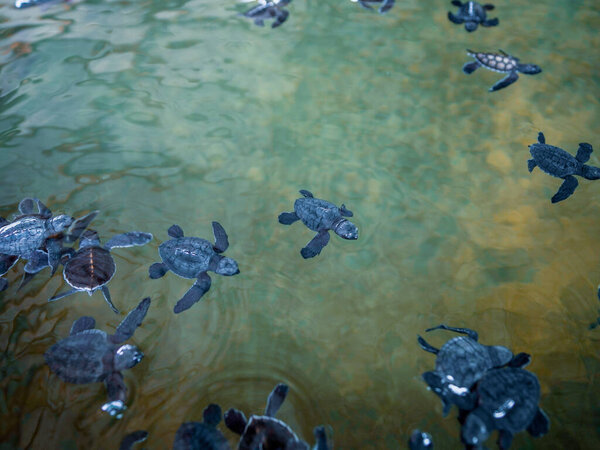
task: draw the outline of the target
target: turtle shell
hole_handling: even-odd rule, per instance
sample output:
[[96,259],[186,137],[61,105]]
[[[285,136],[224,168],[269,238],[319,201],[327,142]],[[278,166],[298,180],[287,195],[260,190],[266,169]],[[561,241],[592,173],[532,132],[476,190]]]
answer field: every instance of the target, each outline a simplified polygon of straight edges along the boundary
[[113,259],[109,251],[101,247],[95,246],[79,249],[65,264],[63,275],[68,284],[77,289],[92,291],[108,283],[116,271],[116,267]]
[[242,435],[238,446],[238,450],[254,450],[258,448],[265,450],[274,450],[285,449],[290,442],[301,442],[289,426],[280,420],[270,416],[259,416],[253,415],[250,418]]
[[531,155],[541,170],[550,175],[561,178],[570,175],[576,174],[581,171],[582,163],[577,160],[574,156],[562,149],[551,145],[536,143],[529,146]]
[[498,72],[507,73],[512,71],[516,69],[518,62],[515,58],[505,55],[498,54],[492,53],[474,52],[469,54],[473,57],[486,68]]
[[184,237],[169,240],[163,243],[159,247],[159,254],[168,268],[178,275],[185,278],[195,278],[200,273],[208,270],[211,258],[216,254],[212,244],[207,240],[195,237]]
[[330,202],[320,199],[309,197],[307,198],[300,198],[295,201],[294,206],[295,213],[308,228],[314,231],[318,231],[329,230],[336,219],[338,219],[342,217],[337,206]]
[[[435,371],[440,374],[445,381],[459,388],[471,388],[489,369],[506,364],[512,358],[512,353],[506,347],[496,346],[491,347],[483,345],[468,337],[460,336],[451,339],[444,344],[438,353],[435,365]],[[494,358],[490,351],[491,348],[495,349],[495,353],[498,357]]]
[[81,384],[102,381],[111,370],[113,347],[107,340],[107,334],[101,330],[94,329],[75,334],[61,340],[45,352],[44,357],[49,367],[58,377],[67,382]]
[[538,410],[538,405],[540,398],[540,386],[537,378],[533,373],[519,368],[507,367],[489,370],[479,382],[477,389],[479,397],[479,407],[485,410],[493,419],[496,428],[514,433],[524,430],[531,424]]
[[12,222],[5,225],[0,228],[0,253],[11,255],[25,255],[35,250],[41,246],[45,240],[46,226],[46,220],[36,215],[23,216]]

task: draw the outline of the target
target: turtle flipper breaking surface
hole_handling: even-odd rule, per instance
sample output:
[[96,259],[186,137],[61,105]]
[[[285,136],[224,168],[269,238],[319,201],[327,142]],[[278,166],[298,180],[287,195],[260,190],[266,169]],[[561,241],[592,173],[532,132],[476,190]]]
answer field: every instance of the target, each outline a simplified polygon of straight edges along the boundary
[[573,194],[574,190],[578,187],[578,181],[573,175],[569,175],[564,178],[564,181],[555,195],[551,199],[551,203],[556,203],[566,199]]
[[204,272],[198,276],[198,279],[180,300],[176,304],[173,311],[177,314],[182,312],[188,309],[200,300],[203,295],[210,289],[211,283],[211,279],[209,275],[205,272]]

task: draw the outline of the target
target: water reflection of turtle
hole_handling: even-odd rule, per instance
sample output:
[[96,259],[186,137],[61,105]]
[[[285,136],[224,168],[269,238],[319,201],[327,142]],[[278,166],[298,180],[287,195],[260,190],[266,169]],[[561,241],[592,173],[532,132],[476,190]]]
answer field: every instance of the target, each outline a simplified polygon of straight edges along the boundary
[[95,321],[92,317],[84,316],[74,322],[70,331],[70,335],[52,346],[44,355],[46,362],[52,371],[62,380],[70,383],[83,384],[98,382],[104,382],[106,386],[108,395],[108,402],[103,405],[101,409],[120,419],[126,407],[127,390],[123,380],[122,370],[131,368],[141,361],[144,355],[137,347],[128,344],[120,345],[133,336],[136,329],[141,325],[150,305],[150,298],[144,298],[123,320],[117,328],[115,334],[109,335],[105,332],[98,329],[94,329]]
[[593,180],[600,179],[600,168],[584,164],[588,161],[593,150],[591,145],[587,143],[580,143],[577,153],[575,157],[564,150],[560,148],[546,144],[544,135],[541,131],[538,135],[538,142],[529,146],[532,159],[528,160],[528,169],[530,173],[535,167],[539,167],[545,173],[564,180],[556,194],[552,197],[551,202],[556,203],[566,199],[571,195],[578,186],[578,182],[574,175],[580,176],[589,180]]
[[489,4],[485,4],[483,5],[473,1],[470,1],[463,3],[458,0],[455,0],[450,3],[460,8],[456,14],[448,11],[448,16],[449,20],[456,24],[465,24],[465,29],[469,32],[475,31],[480,24],[485,27],[497,26],[499,22],[498,18],[491,19],[487,19],[487,15],[486,10],[493,10],[495,5]]

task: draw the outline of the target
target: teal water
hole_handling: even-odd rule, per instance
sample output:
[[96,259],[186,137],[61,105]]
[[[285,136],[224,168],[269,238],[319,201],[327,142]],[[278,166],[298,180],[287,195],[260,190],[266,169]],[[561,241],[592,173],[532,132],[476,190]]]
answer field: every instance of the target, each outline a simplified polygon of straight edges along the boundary
[[[151,434],[144,448],[168,448],[180,423],[200,419],[203,408],[211,402],[253,413],[263,410],[268,393],[278,381],[290,384],[290,395],[278,415],[311,443],[313,426],[328,424],[336,449],[402,449],[414,427],[430,431],[439,450],[461,448],[455,412],[442,419],[440,402],[419,377],[434,366],[434,357],[418,347],[415,335],[441,322],[478,329],[481,342],[529,352],[542,389],[541,405],[552,421],[550,433],[539,440],[518,433],[512,448],[594,449],[600,439],[600,330],[587,328],[598,316],[600,183],[583,180],[572,197],[560,204],[549,203],[562,181],[527,169],[528,149],[541,129],[549,142],[574,154],[580,141],[596,146],[589,163],[600,167],[600,57],[600,5],[595,1],[496,2],[500,26],[468,33],[445,18],[451,2],[402,1],[384,16],[369,13],[349,1],[294,0],[288,21],[278,29],[259,28],[238,15],[248,5],[210,1],[104,1],[96,0],[18,11],[5,2],[0,6],[0,216],[9,217],[25,195],[39,197],[54,211],[79,216],[97,208],[102,212],[92,224],[105,242],[114,234],[137,229],[155,234],[146,247],[114,250],[117,273],[109,285],[115,305],[125,313],[147,295],[153,302],[145,321],[132,340],[147,356],[125,375],[130,407],[119,422],[98,409],[105,399],[104,385],[66,385],[48,370],[41,355],[66,334],[75,318],[94,315],[100,328],[111,332],[122,318],[111,312],[99,293],[73,295],[51,305],[45,300],[68,287],[59,274],[49,279],[47,269],[17,293],[22,262],[8,273],[9,289],[0,294],[0,448],[116,448],[125,433],[144,428]],[[192,283],[170,273],[160,280],[147,279],[170,224],[179,223],[187,234],[211,239],[213,219],[222,223],[229,235],[227,255],[238,260],[241,274],[229,278],[214,275],[210,292],[189,311],[175,317],[171,309]],[[280,226],[276,215],[291,210],[299,188],[353,210],[361,237],[349,242],[334,236],[318,258],[303,260],[298,252],[314,235],[300,224]],[[462,73],[466,47],[490,52],[500,48],[544,69],[496,93],[486,91],[501,75],[481,69],[469,76]],[[427,337],[437,347],[451,336],[440,331]]]

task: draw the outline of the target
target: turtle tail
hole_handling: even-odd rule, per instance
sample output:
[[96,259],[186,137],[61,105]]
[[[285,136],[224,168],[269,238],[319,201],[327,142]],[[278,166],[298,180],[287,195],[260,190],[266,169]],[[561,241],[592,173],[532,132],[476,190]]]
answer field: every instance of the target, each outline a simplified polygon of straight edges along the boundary
[[600,168],[592,166],[586,165],[584,164],[582,167],[582,175],[585,179],[592,180],[600,179]]

